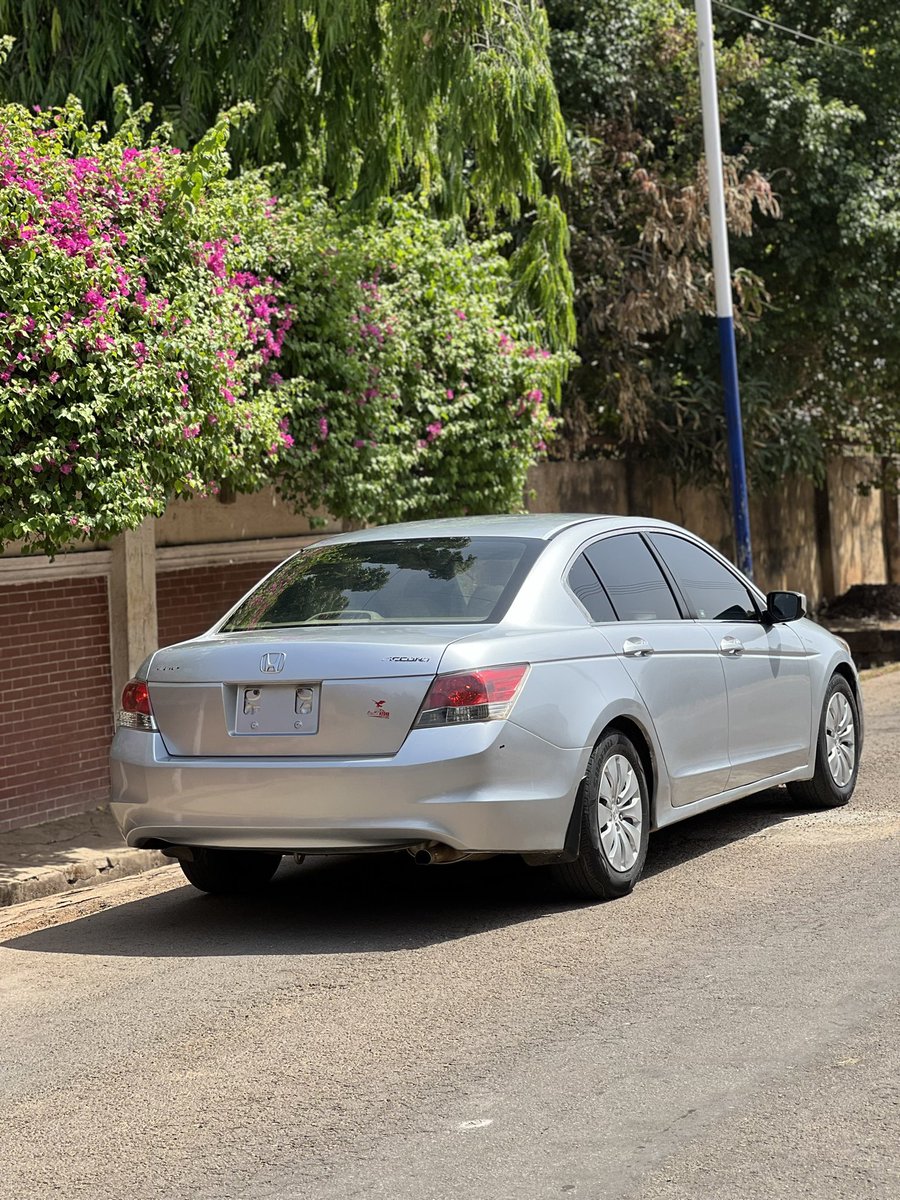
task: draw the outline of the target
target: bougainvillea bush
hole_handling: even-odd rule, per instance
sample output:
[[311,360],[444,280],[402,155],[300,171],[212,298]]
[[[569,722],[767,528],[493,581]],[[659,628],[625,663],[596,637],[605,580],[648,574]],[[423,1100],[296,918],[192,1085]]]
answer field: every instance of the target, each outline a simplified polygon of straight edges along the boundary
[[172,494],[255,488],[267,480],[278,454],[289,444],[276,389],[270,379],[291,319],[279,283],[259,270],[266,260],[271,208],[260,180],[227,181],[227,120],[222,121],[189,153],[181,154],[158,136],[143,144],[140,118],[130,117],[110,139],[100,127],[88,129],[76,104],[33,114],[13,104],[0,109],[0,540],[21,540],[27,549],[52,551],[74,538],[102,539],[162,512]]
[[543,454],[554,424],[549,411],[571,356],[541,348],[537,323],[530,327],[513,319],[513,286],[500,239],[471,240],[458,223],[434,220],[409,200],[393,200],[368,220],[335,212],[319,197],[298,206],[287,218],[302,254],[294,254],[288,285],[294,323],[285,344],[284,370],[305,386],[291,402],[293,447],[278,462],[280,490],[303,507],[322,506],[335,515],[366,523],[521,509],[527,468]]
[[144,138],[145,114],[130,115],[110,138],[101,127],[87,128],[77,104],[43,113],[7,105],[0,113],[0,540],[51,554],[77,538],[102,540],[162,512],[172,497],[252,490],[272,481],[303,511],[321,510],[357,523],[521,508],[527,467],[542,454],[553,423],[548,411],[570,357],[539,346],[539,325],[513,319],[513,285],[500,240],[470,238],[460,223],[435,220],[410,201],[394,200],[367,216],[336,207],[321,194],[297,195],[285,179],[280,200],[264,172],[229,178],[227,116],[186,154],[167,145],[164,130]]

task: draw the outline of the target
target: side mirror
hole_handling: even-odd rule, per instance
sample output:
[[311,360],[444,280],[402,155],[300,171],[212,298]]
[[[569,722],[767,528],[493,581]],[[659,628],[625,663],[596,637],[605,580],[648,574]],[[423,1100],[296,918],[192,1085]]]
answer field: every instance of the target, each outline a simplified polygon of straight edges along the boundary
[[775,591],[767,593],[765,619],[767,623],[772,624],[794,621],[806,615],[807,607],[806,596],[802,593],[790,591]]

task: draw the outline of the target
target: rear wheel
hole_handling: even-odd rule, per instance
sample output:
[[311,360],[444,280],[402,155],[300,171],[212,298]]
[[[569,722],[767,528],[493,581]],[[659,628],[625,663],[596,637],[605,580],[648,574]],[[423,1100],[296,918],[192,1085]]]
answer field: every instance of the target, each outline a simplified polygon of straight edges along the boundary
[[789,792],[794,799],[809,807],[832,808],[847,804],[854,790],[858,772],[860,740],[860,727],[858,706],[852,688],[842,675],[833,675],[827,690],[820,720],[816,750],[815,773],[812,779],[792,782],[787,785]]
[[641,760],[632,742],[620,732],[612,732],[598,743],[590,757],[583,790],[579,857],[574,862],[550,867],[557,884],[568,893],[582,899],[611,899],[626,895],[634,888],[643,868],[649,839],[649,794]]
[[281,861],[281,855],[262,852],[194,847],[192,860],[180,859],[180,866],[188,881],[199,890],[215,894],[230,894],[247,893],[260,889],[270,882]]

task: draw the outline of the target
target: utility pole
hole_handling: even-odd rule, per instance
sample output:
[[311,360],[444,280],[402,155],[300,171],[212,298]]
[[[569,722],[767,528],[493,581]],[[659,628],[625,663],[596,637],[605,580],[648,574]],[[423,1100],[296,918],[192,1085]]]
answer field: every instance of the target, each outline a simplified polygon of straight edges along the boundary
[[740,570],[752,578],[753,570],[747,485],[734,327],[732,287],[728,244],[711,5],[711,0],[695,0],[704,141],[708,177],[710,222],[718,333],[729,451],[730,475],[737,560]]

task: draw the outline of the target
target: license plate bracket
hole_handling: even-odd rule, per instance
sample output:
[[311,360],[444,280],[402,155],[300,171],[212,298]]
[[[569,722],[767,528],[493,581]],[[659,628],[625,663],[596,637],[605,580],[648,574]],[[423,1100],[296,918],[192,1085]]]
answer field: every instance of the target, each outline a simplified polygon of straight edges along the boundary
[[313,683],[258,685],[241,685],[236,688],[236,700],[233,729],[236,735],[265,736],[307,736],[318,732],[320,687]]

